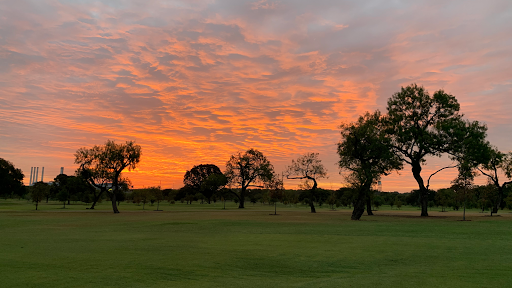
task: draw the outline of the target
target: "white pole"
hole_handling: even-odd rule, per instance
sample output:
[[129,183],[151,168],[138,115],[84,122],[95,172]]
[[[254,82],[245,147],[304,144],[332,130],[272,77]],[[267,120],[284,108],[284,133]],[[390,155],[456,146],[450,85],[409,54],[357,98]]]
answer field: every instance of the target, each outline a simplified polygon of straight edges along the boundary
[[44,172],[44,167],[42,167],[42,173],[41,178],[41,182],[43,182]]
[[38,176],[39,167],[36,167],[35,182],[37,182]]
[[29,183],[29,187],[32,183],[32,179],[33,171],[33,167],[31,167],[30,176]]

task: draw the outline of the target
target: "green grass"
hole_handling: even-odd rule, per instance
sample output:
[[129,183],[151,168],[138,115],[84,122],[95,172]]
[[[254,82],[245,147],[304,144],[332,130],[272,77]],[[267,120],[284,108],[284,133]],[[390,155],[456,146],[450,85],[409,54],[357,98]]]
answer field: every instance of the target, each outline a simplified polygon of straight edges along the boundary
[[350,221],[350,209],[331,211],[324,205],[316,214],[308,213],[308,207],[278,207],[278,216],[271,216],[274,207],[248,204],[246,209],[240,210],[231,202],[224,211],[221,204],[209,205],[162,204],[163,212],[155,212],[156,206],[147,205],[144,212],[141,206],[123,203],[120,207],[122,213],[114,215],[108,202],[100,204],[95,211],[85,210],[85,205],[72,205],[67,209],[61,209],[62,203],[42,203],[38,212],[26,201],[0,200],[0,287],[364,287],[512,287],[512,214],[507,211],[501,212],[501,217],[491,217],[473,210],[467,214],[471,221],[460,222],[461,212],[429,212],[434,217],[420,218],[417,208],[408,207],[402,211],[383,209],[371,217],[363,216],[363,221]]

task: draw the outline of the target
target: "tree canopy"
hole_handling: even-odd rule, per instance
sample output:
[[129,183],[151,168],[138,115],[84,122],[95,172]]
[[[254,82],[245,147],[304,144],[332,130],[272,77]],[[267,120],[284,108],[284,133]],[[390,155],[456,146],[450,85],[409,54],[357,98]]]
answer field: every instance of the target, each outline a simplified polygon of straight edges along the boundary
[[445,153],[452,153],[457,149],[461,147],[456,144],[462,140],[456,136],[460,134],[453,134],[457,127],[461,127],[462,116],[459,112],[460,106],[455,97],[440,90],[436,91],[432,96],[421,86],[413,84],[403,87],[388,100],[387,107],[388,114],[385,118],[386,132],[391,138],[394,153],[404,162],[411,166],[413,175],[419,186],[422,211],[420,216],[428,216],[428,190],[421,174],[422,167],[426,162],[426,156],[432,156],[439,157]]
[[121,178],[121,172],[127,168],[130,170],[135,169],[140,160],[141,154],[141,147],[132,141],[128,141],[124,144],[116,144],[114,141],[108,140],[105,145],[100,146],[96,145],[91,148],[79,148],[75,154],[75,164],[79,164],[78,174],[82,176],[92,185],[100,190],[94,201],[92,208],[103,192],[109,193],[112,201],[112,205],[114,213],[119,213],[116,202],[116,196],[122,184],[129,180]]
[[218,188],[214,189],[212,181],[209,182],[209,185],[205,185],[205,181],[212,175],[223,175],[219,167],[213,164],[200,164],[187,171],[184,176],[183,182],[185,186],[188,186],[201,193],[205,196],[209,204],[213,194]]
[[24,175],[20,169],[14,167],[14,166],[10,161],[0,158],[0,196],[10,196],[14,194],[17,195],[22,195],[24,189],[23,185],[23,181]]
[[[492,210],[491,215],[498,212],[498,208],[504,209],[505,205],[504,196],[504,191],[506,186],[512,184],[512,153],[504,153],[500,151],[495,147],[489,147],[489,156],[486,162],[481,165],[476,167],[478,171],[488,178],[489,182],[493,184],[498,190],[497,198],[496,196],[492,202]],[[500,182],[500,171],[505,177],[506,181]]]
[[50,192],[50,188],[48,184],[43,182],[38,182],[34,183],[30,190],[31,190],[30,196],[32,201],[33,202],[34,202],[36,206],[36,210],[38,210],[38,205]]
[[[340,158],[338,164],[341,170],[349,172],[346,178],[347,182],[357,191],[357,194],[351,219],[354,220],[359,220],[364,211],[364,205],[368,198],[372,187],[382,176],[390,173],[391,171],[402,168],[402,164],[399,157],[393,153],[392,149],[391,140],[386,133],[383,125],[381,113],[377,111],[372,114],[368,112],[364,115],[359,117],[356,122],[341,125],[341,139],[338,145],[338,154]],[[367,209],[371,209],[371,205],[367,205]]]
[[274,174],[274,169],[272,165],[260,151],[252,148],[243,153],[239,152],[231,156],[229,160],[226,164],[226,170],[225,174],[228,180],[228,184],[232,185],[240,189],[240,193],[236,195],[239,201],[239,208],[244,208],[245,197],[247,188],[252,186],[255,187],[263,188],[265,183],[271,182]]

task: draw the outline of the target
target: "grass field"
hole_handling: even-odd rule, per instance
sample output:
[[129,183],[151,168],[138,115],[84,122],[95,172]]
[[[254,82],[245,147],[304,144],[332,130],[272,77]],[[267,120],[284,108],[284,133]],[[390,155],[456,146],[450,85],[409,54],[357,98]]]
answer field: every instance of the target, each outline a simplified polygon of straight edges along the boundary
[[102,203],[95,211],[85,210],[85,205],[71,205],[69,209],[61,209],[62,203],[42,203],[39,211],[34,211],[34,205],[14,200],[0,200],[0,287],[512,287],[512,212],[500,210],[500,217],[490,217],[486,214],[470,211],[466,222],[460,221],[462,212],[429,212],[433,217],[420,218],[418,209],[410,207],[400,211],[383,209],[374,216],[363,216],[362,221],[350,221],[350,209],[331,211],[325,206],[312,215],[306,206],[292,207],[278,206],[278,216],[271,216],[274,207],[248,204],[246,209],[240,210],[232,203],[228,203],[228,210],[221,210],[221,204],[211,205],[162,204],[163,212],[155,212],[156,206],[146,206],[146,210],[132,204],[120,204],[121,214],[112,214],[109,202]]

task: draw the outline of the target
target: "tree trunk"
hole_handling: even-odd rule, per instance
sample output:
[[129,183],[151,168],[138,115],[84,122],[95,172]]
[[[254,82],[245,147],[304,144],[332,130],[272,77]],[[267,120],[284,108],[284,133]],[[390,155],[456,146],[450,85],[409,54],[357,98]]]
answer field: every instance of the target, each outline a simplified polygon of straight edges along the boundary
[[367,215],[372,216],[370,215],[374,215],[371,208],[371,197],[368,195],[366,202],[367,210]]
[[38,209],[38,202],[36,202],[36,212]]
[[314,204],[313,199],[309,199],[309,204],[311,209],[311,213],[316,213],[316,210]]
[[88,209],[94,209],[95,206],[99,200],[101,196],[104,191],[105,190],[100,190],[100,191],[97,196],[95,194],[94,196],[94,200],[92,206]]
[[113,212],[116,213],[120,213],[117,207],[116,194],[114,193],[118,191],[115,191],[112,195],[112,204]]
[[364,212],[365,198],[365,194],[360,191],[356,201],[355,200],[353,212],[351,218],[351,220],[360,220],[360,219]]
[[421,216],[423,217],[427,217],[428,215],[428,191],[424,184],[424,182],[421,176],[421,169],[422,171],[421,165],[419,161],[415,162],[413,162],[412,169],[412,171],[413,175],[419,186],[420,196],[421,212]]
[[316,191],[317,185],[316,179],[315,179],[311,177],[307,177],[308,179],[313,180],[314,184],[310,191],[310,197],[309,202],[311,210],[311,213],[316,213],[316,210],[314,206],[315,191]]
[[498,210],[500,206],[501,201],[503,198],[503,186],[500,186],[499,183],[495,183],[498,189],[498,196],[495,202],[496,203],[493,203],[491,212],[491,216],[498,213]]
[[241,193],[240,191],[239,207],[238,207],[239,209],[244,208],[246,207],[244,207],[245,195],[246,187],[242,186]]
[[368,203],[366,200],[368,198],[370,189],[371,187],[371,182],[368,182],[359,188],[357,198],[354,204],[354,209],[351,218],[351,220],[360,220],[360,219],[364,212],[365,208],[364,206]]

